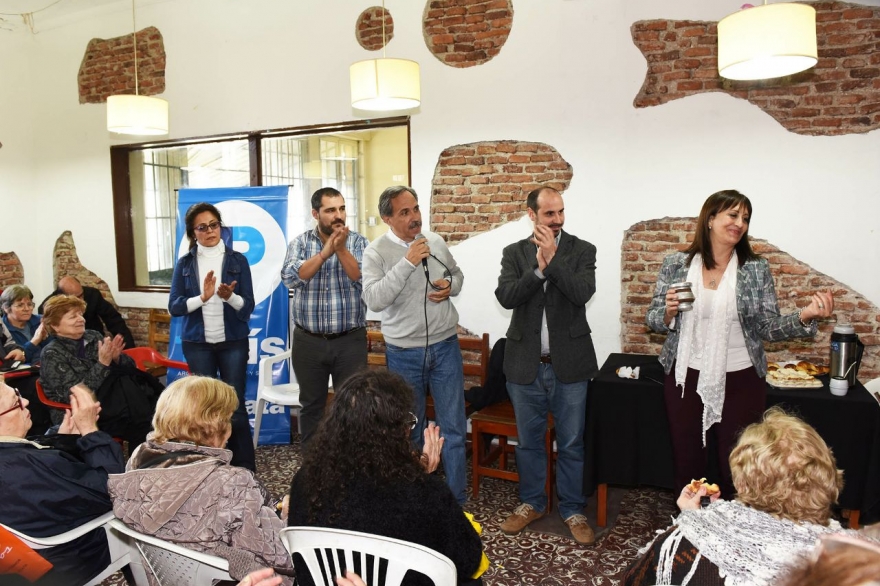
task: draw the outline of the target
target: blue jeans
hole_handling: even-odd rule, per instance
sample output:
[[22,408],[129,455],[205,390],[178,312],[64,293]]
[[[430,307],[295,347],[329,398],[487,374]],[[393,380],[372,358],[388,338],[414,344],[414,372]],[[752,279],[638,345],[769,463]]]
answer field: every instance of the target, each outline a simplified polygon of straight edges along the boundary
[[508,393],[513,404],[517,423],[518,443],[516,450],[517,468],[520,476],[519,491],[521,502],[531,505],[537,511],[544,511],[548,505],[544,487],[546,482],[547,460],[544,439],[547,427],[548,411],[553,413],[557,446],[556,486],[559,503],[559,513],[563,519],[582,513],[586,502],[583,490],[584,443],[585,413],[588,382],[564,383],[557,379],[551,364],[541,363],[536,380],[526,386],[507,382]]
[[424,442],[426,387],[430,388],[434,401],[436,417],[444,442],[442,457],[447,483],[459,504],[466,503],[466,458],[465,447],[466,421],[464,399],[464,382],[462,358],[457,336],[453,336],[427,347],[427,360],[425,360],[425,347],[403,348],[389,344],[386,345],[386,357],[388,369],[403,376],[414,390],[414,403],[413,412],[419,420],[411,434],[412,443],[421,451]]
[[219,378],[234,388],[238,398],[238,407],[231,418],[232,432],[227,446],[233,453],[231,465],[243,467],[255,472],[255,455],[249,420],[245,404],[246,372],[249,354],[249,342],[247,338],[239,340],[227,341],[219,343],[182,342],[182,350],[192,374],[217,378],[219,373]]

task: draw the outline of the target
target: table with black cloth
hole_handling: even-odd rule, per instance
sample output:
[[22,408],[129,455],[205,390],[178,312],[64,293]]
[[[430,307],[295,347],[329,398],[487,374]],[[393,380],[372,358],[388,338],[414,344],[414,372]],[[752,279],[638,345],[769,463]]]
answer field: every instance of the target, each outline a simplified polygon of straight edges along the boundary
[[[643,484],[676,490],[682,488],[673,486],[672,449],[663,395],[663,369],[655,355],[611,354],[589,386],[585,440],[584,486],[587,495],[599,486],[602,492],[607,484],[634,486]],[[861,514],[862,521],[873,522],[880,521],[880,405],[859,382],[843,397],[831,396],[828,386],[828,376],[819,377],[824,386],[820,389],[780,389],[767,386],[767,406],[779,405],[802,418],[816,429],[833,451],[839,468],[844,470],[844,489],[839,498],[840,507]],[[615,372],[621,366],[640,366],[640,378],[636,380],[622,379]]]

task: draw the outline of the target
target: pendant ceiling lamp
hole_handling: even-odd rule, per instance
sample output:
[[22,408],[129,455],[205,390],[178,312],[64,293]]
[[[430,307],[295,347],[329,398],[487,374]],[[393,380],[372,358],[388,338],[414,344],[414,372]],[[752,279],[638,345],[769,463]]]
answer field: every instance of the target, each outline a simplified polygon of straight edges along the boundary
[[132,35],[134,52],[135,94],[124,94],[108,96],[107,101],[107,127],[110,132],[129,135],[163,135],[168,133],[169,125],[169,112],[168,103],[165,99],[139,95],[138,64],[135,16],[135,0],[132,0],[132,17],[133,31]]
[[804,71],[817,63],[816,12],[812,6],[796,3],[784,3],[766,4],[766,0],[764,5],[746,8],[722,19],[717,25],[718,39],[718,67],[721,77],[733,80],[753,80],[777,78]]
[[374,111],[388,111],[414,108],[420,106],[420,69],[418,63],[412,60],[385,58],[385,47],[387,42],[385,28],[385,8],[383,0],[382,7],[382,30],[383,54],[381,58],[360,61],[352,64],[350,70],[351,104],[353,108]]

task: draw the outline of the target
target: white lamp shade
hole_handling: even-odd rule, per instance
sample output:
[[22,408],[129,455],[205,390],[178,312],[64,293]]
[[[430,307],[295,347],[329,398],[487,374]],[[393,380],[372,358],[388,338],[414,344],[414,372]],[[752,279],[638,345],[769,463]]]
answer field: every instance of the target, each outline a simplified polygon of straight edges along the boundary
[[420,105],[420,69],[418,63],[410,60],[386,58],[379,58],[356,62],[350,66],[351,104],[354,108],[377,111],[387,111],[414,108]]
[[168,134],[169,126],[169,111],[168,102],[164,99],[140,95],[115,95],[107,97],[107,127],[110,132],[131,135],[161,135]]
[[722,77],[734,80],[752,80],[776,78],[804,71],[817,63],[816,12],[814,8],[805,4],[777,3],[747,8],[728,16],[718,22],[718,69]]

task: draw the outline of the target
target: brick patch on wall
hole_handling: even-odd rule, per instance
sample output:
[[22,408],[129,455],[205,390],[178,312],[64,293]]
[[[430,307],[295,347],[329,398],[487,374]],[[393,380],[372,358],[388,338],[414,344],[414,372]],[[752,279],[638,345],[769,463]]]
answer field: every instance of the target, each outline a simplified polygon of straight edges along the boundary
[[21,263],[15,252],[8,252],[6,253],[0,253],[0,289],[4,289],[9,286],[16,284],[24,284],[24,271]]
[[77,278],[82,285],[98,289],[107,301],[116,306],[115,301],[106,282],[80,263],[71,231],[64,231],[56,241],[53,252],[53,283],[57,284],[60,279],[65,276],[72,276]]
[[[807,305],[812,291],[829,289],[834,295],[835,310],[831,321],[820,322],[818,335],[813,339],[806,338],[765,344],[769,360],[807,360],[823,365],[829,364],[829,339],[835,323],[851,323],[866,347],[859,374],[859,380],[867,381],[880,376],[880,309],[851,288],[815,270],[764,240],[751,238],[752,248],[768,260],[775,284],[781,314],[787,314]],[[684,249],[692,237],[696,224],[696,218],[667,218],[646,221],[631,226],[624,234],[621,257],[621,346],[624,353],[659,354],[666,335],[651,332],[645,323],[645,316],[653,295],[657,276],[664,257],[672,252]]]
[[717,28],[715,22],[661,20],[639,21],[631,26],[632,39],[648,61],[648,71],[643,86],[633,102],[636,108],[660,105],[675,99],[706,92],[724,92],[737,98],[745,99],[771,116],[791,132],[809,135],[837,135],[868,132],[880,127],[880,7],[841,2],[808,3],[817,10],[817,36],[819,61],[814,68],[789,77],[755,82],[723,80],[717,72]]
[[[109,95],[135,94],[134,48],[132,42],[132,34],[108,39],[92,39],[87,46],[78,74],[79,103],[104,103]],[[159,30],[153,26],[137,32],[137,52],[138,94],[143,95],[156,95],[165,92],[165,78],[166,56],[163,39]]]
[[[363,11],[359,16],[356,22],[355,35],[358,42],[364,49],[371,50],[377,50],[383,48],[384,45],[393,38],[394,24],[393,20],[389,11],[380,6],[373,6]],[[384,38],[385,40],[383,44],[383,12],[384,14]]]
[[482,64],[490,60],[498,54],[509,36],[513,20],[513,8],[511,0],[428,0],[423,15],[423,33],[426,45],[432,54],[443,63],[453,67],[464,68]]
[[480,233],[487,232],[505,223],[516,220],[526,213],[525,199],[529,191],[540,186],[553,187],[562,192],[568,188],[573,174],[572,167],[553,147],[543,143],[503,140],[472,143],[453,146],[441,152],[432,180],[431,229],[451,242],[461,241]]

